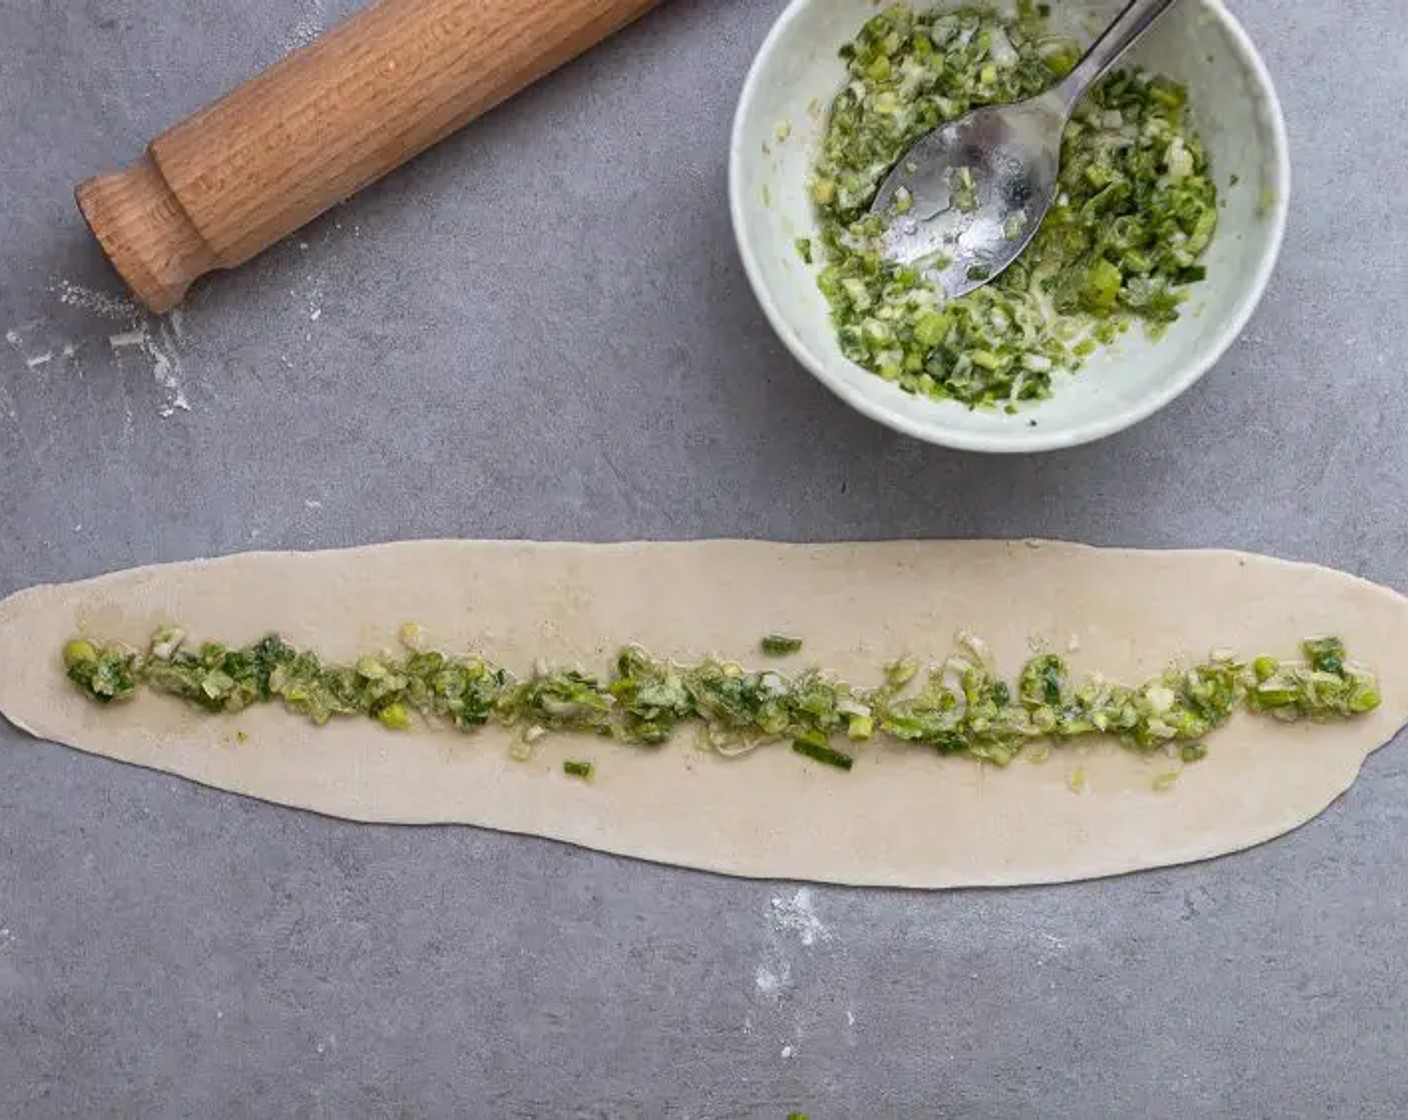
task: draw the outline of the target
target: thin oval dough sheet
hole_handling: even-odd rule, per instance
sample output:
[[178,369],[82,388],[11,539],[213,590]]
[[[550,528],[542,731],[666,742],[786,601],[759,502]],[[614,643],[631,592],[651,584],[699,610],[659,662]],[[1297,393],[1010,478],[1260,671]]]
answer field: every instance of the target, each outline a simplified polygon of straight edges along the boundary
[[[317,553],[258,553],[127,571],[76,584],[31,588],[0,603],[0,712],[32,735],[257,798],[357,821],[466,824],[549,837],[608,852],[734,875],[922,888],[1070,881],[1201,859],[1259,844],[1309,821],[1352,784],[1364,759],[1408,720],[1408,600],[1389,590],[1328,569],[1239,553],[1106,550],[1053,542],[910,542],[810,545],[725,541],[609,545],[426,541]],[[1357,722],[1289,725],[1243,714],[1211,738],[1209,759],[1184,768],[1163,755],[1144,759],[1113,744],[1053,749],[1046,763],[1020,760],[1004,770],[881,741],[864,746],[850,774],[803,759],[779,744],[733,760],[706,753],[689,733],[658,750],[566,736],[543,739],[527,764],[510,760],[510,733],[494,727],[469,736],[436,727],[396,734],[360,718],[318,728],[274,705],[214,718],[152,693],[107,710],[87,702],[64,680],[58,651],[74,632],[143,645],[157,625],[179,621],[195,638],[245,643],[272,630],[336,659],[394,647],[402,623],[419,621],[439,648],[482,651],[521,674],[538,658],[604,671],[621,643],[637,640],[658,655],[690,660],[712,653],[760,664],[759,636],[777,630],[805,636],[805,652],[779,665],[822,664],[858,684],[876,684],[883,663],[903,654],[942,659],[962,629],[981,635],[1008,676],[1038,647],[1065,653],[1073,667],[1135,682],[1216,647],[1292,656],[1305,635],[1339,633],[1355,657],[1381,673],[1384,706]],[[593,761],[597,775],[589,784],[561,772],[564,759]],[[1155,779],[1181,769],[1173,788],[1156,792]]]

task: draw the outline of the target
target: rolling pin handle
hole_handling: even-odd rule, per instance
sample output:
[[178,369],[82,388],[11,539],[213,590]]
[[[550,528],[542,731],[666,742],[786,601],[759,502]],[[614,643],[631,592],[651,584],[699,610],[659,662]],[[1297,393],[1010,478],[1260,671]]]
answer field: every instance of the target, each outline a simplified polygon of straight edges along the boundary
[[118,273],[139,300],[157,314],[168,312],[179,304],[194,280],[217,266],[216,255],[202,237],[162,175],[150,153],[125,171],[95,176],[79,184],[74,194],[82,215]]
[[651,8],[658,0],[374,0],[367,8],[159,136],[135,167],[84,181],[76,190],[79,207],[105,252],[136,297],[158,314],[174,309],[194,280],[212,269],[235,267]]

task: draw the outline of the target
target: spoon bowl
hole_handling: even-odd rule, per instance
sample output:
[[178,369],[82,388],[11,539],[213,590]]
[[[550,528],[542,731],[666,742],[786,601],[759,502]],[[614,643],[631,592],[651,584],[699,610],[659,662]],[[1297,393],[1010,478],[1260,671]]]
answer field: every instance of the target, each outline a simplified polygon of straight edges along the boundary
[[870,211],[889,222],[880,243],[884,255],[900,264],[919,266],[953,299],[983,286],[1013,263],[1033,237],[1056,197],[1063,131],[1078,100],[1177,0],[1130,0],[1066,77],[1043,94],[1015,103],[981,107],[922,136],[899,161],[877,193]]
[[881,241],[883,255],[904,265],[926,265],[925,271],[951,299],[978,288],[1003,271],[1032,240],[1057,193],[1061,136],[1065,120],[1063,103],[1049,93],[1014,104],[982,107],[923,136],[880,187],[871,211],[889,220]]

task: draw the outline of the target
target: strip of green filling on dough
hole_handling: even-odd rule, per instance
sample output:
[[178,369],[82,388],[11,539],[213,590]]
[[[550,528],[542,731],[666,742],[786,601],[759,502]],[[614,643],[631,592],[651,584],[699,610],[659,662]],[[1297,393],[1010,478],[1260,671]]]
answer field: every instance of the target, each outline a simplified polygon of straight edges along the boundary
[[855,687],[820,667],[789,674],[712,658],[688,665],[659,659],[635,644],[622,649],[607,677],[572,668],[540,667],[523,679],[481,657],[421,649],[417,627],[406,627],[404,654],[369,654],[347,664],[330,663],[274,634],[242,649],[211,642],[188,649],[183,631],[169,627],[155,634],[146,652],[78,636],[62,650],[67,677],[85,696],[102,705],[125,701],[145,687],[212,713],[231,713],[274,701],[320,725],[339,717],[368,717],[395,731],[406,730],[419,717],[470,731],[491,723],[516,730],[525,746],[551,732],[592,734],[637,746],[661,745],[687,724],[700,730],[704,743],[728,755],[781,741],[815,762],[848,771],[855,759],[830,745],[834,736],[858,743],[879,736],[941,752],[1006,766],[1031,743],[1064,744],[1106,735],[1137,752],[1163,751],[1190,763],[1206,755],[1204,739],[1240,711],[1286,721],[1350,719],[1376,709],[1381,699],[1375,674],[1351,662],[1341,639],[1325,637],[1304,640],[1298,660],[1259,656],[1247,661],[1221,653],[1130,687],[1094,673],[1077,682],[1062,657],[1047,652],[1030,658],[1013,682],[999,677],[983,642],[964,636],[953,654],[926,669],[913,657],[887,665],[879,688]]

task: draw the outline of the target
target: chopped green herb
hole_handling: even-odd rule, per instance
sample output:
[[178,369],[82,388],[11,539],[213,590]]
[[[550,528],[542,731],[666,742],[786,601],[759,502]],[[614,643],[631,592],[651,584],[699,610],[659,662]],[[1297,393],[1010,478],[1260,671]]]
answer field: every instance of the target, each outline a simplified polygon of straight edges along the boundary
[[795,247],[798,254],[805,264],[810,265],[814,263],[812,241],[808,238],[800,237],[795,240]]
[[790,655],[800,652],[803,647],[803,642],[801,638],[778,634],[769,634],[762,639],[760,644],[763,652],[771,656],[783,656]]
[[399,702],[392,702],[381,705],[375,712],[376,718],[386,727],[393,730],[404,730],[410,726],[409,716],[403,704]]
[[101,703],[125,700],[133,694],[136,686],[134,675],[135,656],[111,647],[98,647],[86,640],[76,638],[67,643],[62,652],[68,678],[94,700]]
[[1185,743],[1181,748],[1180,756],[1184,763],[1193,763],[1199,761],[1206,757],[1208,750],[1207,746],[1201,742]]
[[593,763],[574,761],[565,761],[563,765],[564,774],[585,780],[590,780],[594,774],[594,767]]
[[[1375,674],[1355,664],[1338,637],[1307,638],[1298,661],[1262,656],[1245,663],[1222,653],[1192,667],[1172,669],[1138,686],[1121,685],[1096,675],[1077,680],[1057,654],[1030,657],[1012,683],[998,677],[981,642],[964,636],[958,652],[927,668],[912,656],[886,666],[878,688],[857,688],[817,668],[789,676],[772,669],[756,671],[712,658],[688,666],[655,658],[636,645],[621,650],[608,677],[544,666],[522,680],[479,656],[457,656],[419,646],[403,656],[366,655],[349,664],[332,664],[273,635],[238,650],[212,641],[188,651],[181,631],[159,630],[145,654],[81,636],[68,642],[61,653],[65,672],[76,688],[100,705],[132,699],[141,687],[162,693],[209,712],[236,713],[256,704],[276,702],[318,724],[361,715],[397,732],[410,730],[417,716],[468,732],[490,723],[516,730],[515,757],[527,757],[533,743],[552,732],[593,734],[644,748],[664,744],[686,721],[702,723],[705,743],[727,754],[769,743],[792,742],[794,751],[848,770],[854,758],[829,746],[835,738],[861,744],[877,737],[1004,766],[1029,748],[1044,751],[1085,738],[1108,735],[1139,754],[1159,752],[1192,764],[1207,755],[1205,739],[1241,710],[1286,721],[1352,719],[1376,709],[1382,700]],[[775,635],[794,653],[799,640]]]
[[980,204],[972,171],[967,167],[963,167],[951,174],[952,181],[950,184],[952,205],[962,212],[969,213],[977,210]]
[[853,757],[830,747],[806,740],[798,739],[793,742],[792,747],[793,751],[818,762],[849,772],[855,763]]
[[[710,658],[693,666],[658,660],[636,645],[622,649],[607,680],[576,669],[539,669],[523,680],[479,657],[456,657],[418,645],[404,657],[366,655],[349,665],[329,664],[273,634],[240,650],[213,642],[186,650],[182,630],[156,632],[146,653],[76,637],[63,647],[63,666],[74,686],[99,704],[127,701],[143,686],[208,711],[232,712],[274,701],[320,725],[335,717],[366,716],[395,731],[409,730],[414,714],[470,732],[489,723],[518,730],[516,750],[523,758],[545,733],[586,733],[649,748],[670,740],[683,721],[704,723],[705,742],[727,754],[787,740],[798,753],[848,770],[853,758],[829,745],[839,734],[857,743],[879,736],[1005,767],[1027,748],[1044,755],[1052,746],[1106,734],[1139,753],[1162,752],[1189,764],[1207,756],[1206,738],[1241,710],[1285,720],[1347,720],[1375,710],[1382,700],[1375,675],[1353,662],[1339,637],[1307,638],[1297,662],[1263,656],[1246,663],[1222,653],[1190,668],[1172,669],[1138,686],[1119,685],[1099,676],[1075,680],[1061,657],[1049,653],[1028,659],[1012,685],[996,676],[981,642],[965,637],[958,653],[927,669],[914,657],[886,666],[881,686],[863,690],[814,668],[792,677]],[[771,634],[796,653],[798,639]],[[1070,775],[1071,789],[1081,792],[1084,775]]]
[[[1064,137],[1058,198],[1021,258],[985,287],[957,300],[946,300],[929,267],[903,267],[881,257],[884,221],[867,213],[880,184],[918,137],[980,105],[1017,101],[1047,89],[1076,63],[1081,45],[1051,32],[1048,6],[1022,3],[1011,20],[979,7],[920,12],[901,2],[876,13],[841,51],[850,79],[832,103],[809,191],[819,218],[819,287],[829,302],[842,351],[851,360],[911,393],[956,400],[973,407],[1008,407],[1049,397],[1055,375],[1076,370],[1086,356],[1138,321],[1156,338],[1177,317],[1188,286],[1204,277],[1200,261],[1217,229],[1217,194],[1205,149],[1186,121],[1186,91],[1178,83],[1130,69],[1113,71],[1082,100]],[[953,206],[969,212],[980,205],[972,172],[961,167],[949,183]],[[1023,221],[1004,225],[1004,236],[1016,241],[1028,232]],[[897,195],[897,211],[908,210],[908,200]]]

